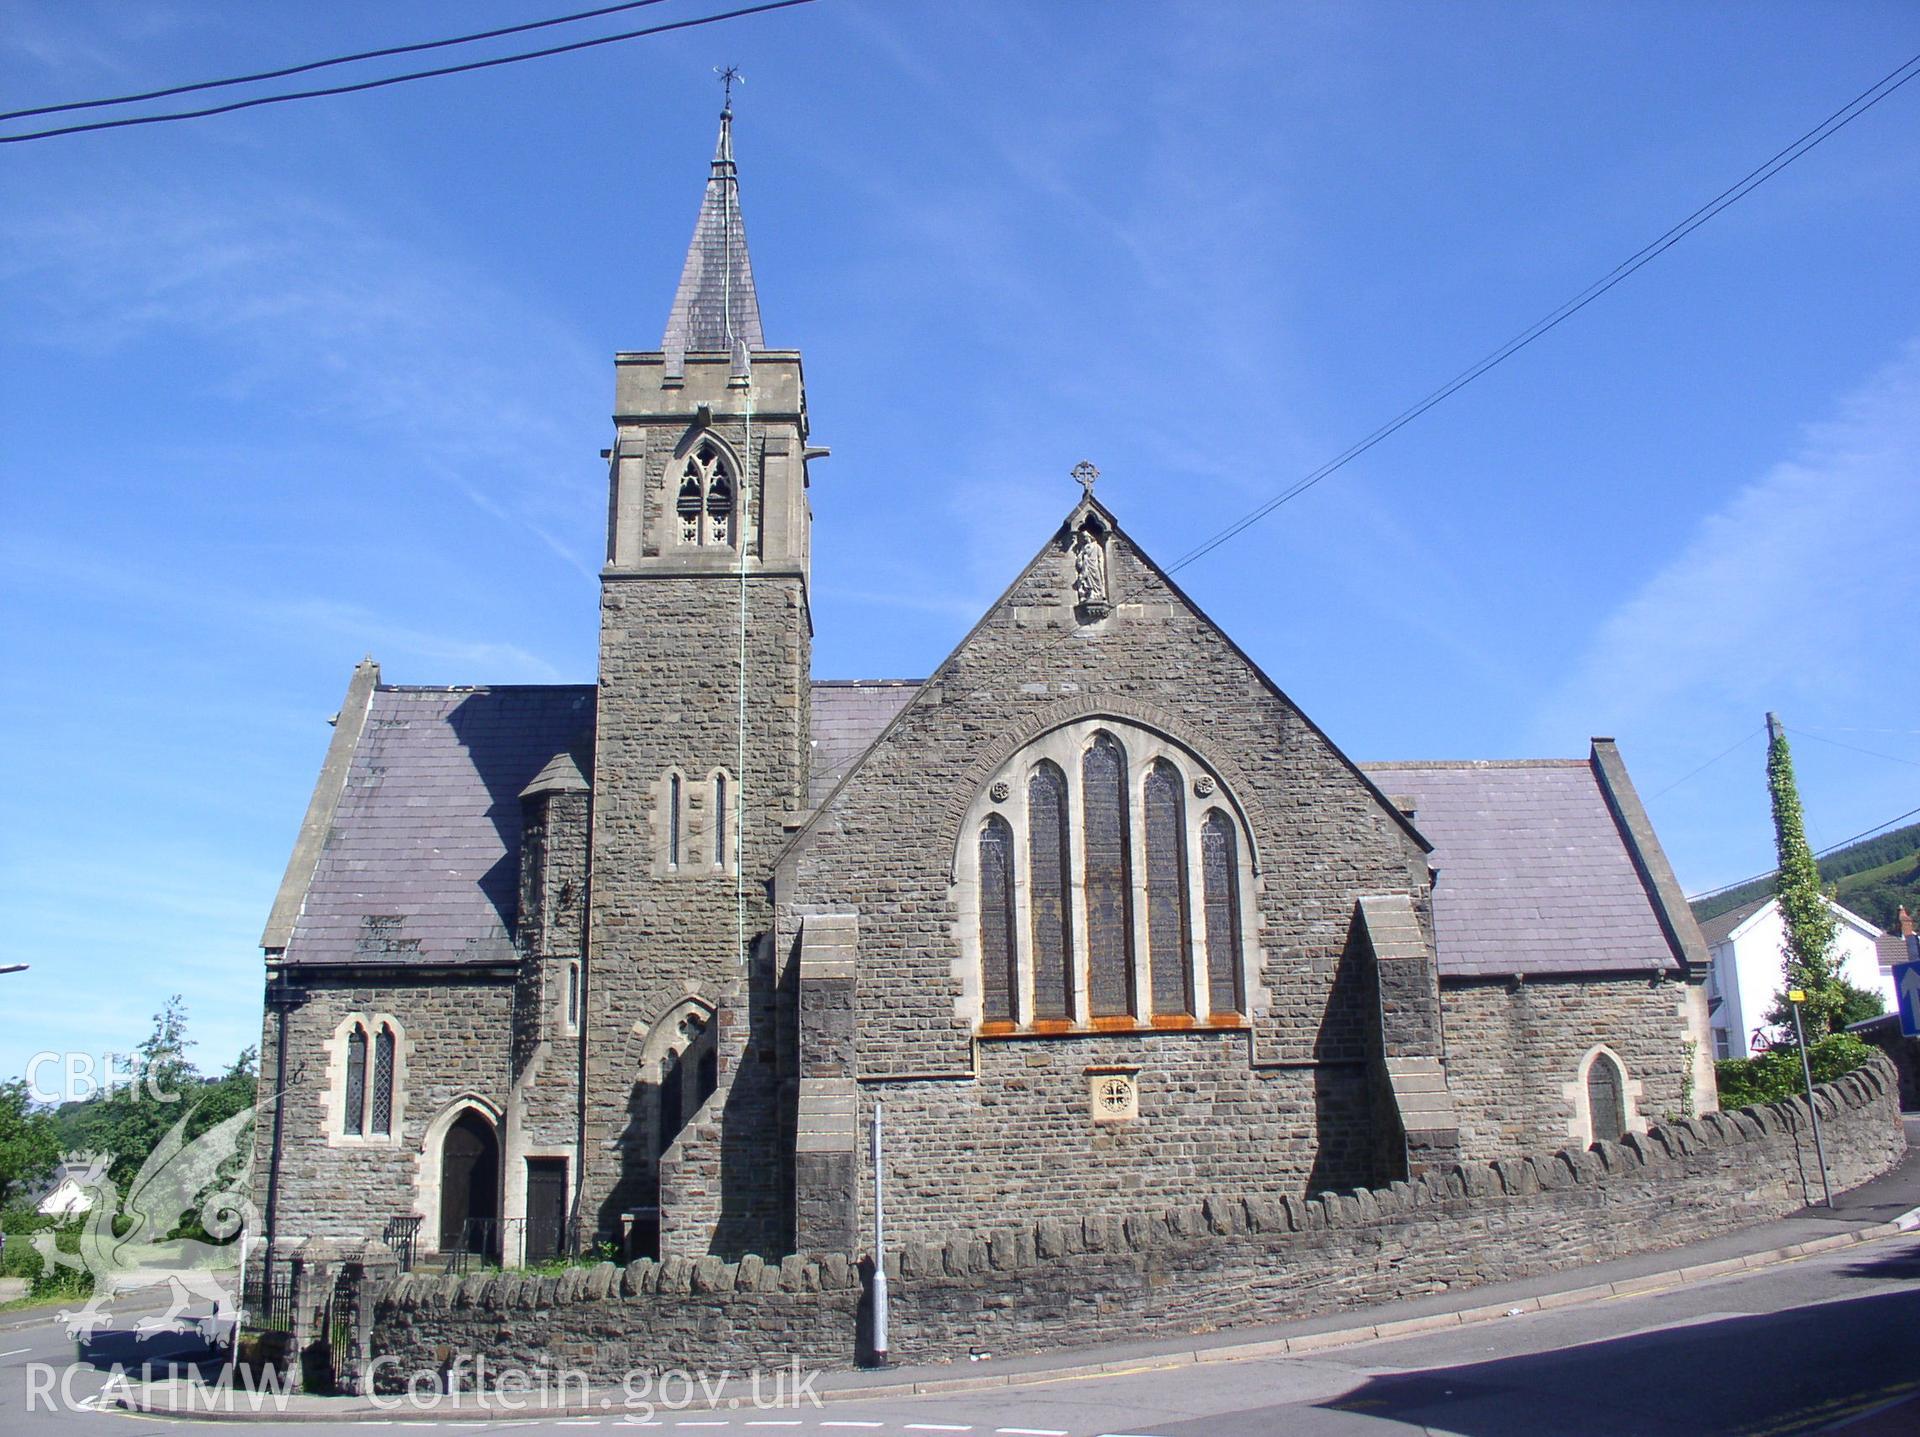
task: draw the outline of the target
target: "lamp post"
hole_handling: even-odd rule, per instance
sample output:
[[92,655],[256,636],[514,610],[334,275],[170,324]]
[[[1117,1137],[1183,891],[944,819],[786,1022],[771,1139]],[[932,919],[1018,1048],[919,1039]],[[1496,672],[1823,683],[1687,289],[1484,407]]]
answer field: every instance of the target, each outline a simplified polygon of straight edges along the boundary
[[1832,1208],[1832,1197],[1814,1093],[1801,1016],[1801,1006],[1807,997],[1803,989],[1789,989],[1787,996],[1793,1013],[1796,1036],[1802,1068],[1822,1182],[1825,1206]]
[[872,1338],[874,1365],[885,1366],[888,1358],[888,1299],[885,1253],[883,1188],[884,1155],[882,1128],[883,1103],[876,1099],[874,1106],[871,1138],[874,1199],[872,1305]]

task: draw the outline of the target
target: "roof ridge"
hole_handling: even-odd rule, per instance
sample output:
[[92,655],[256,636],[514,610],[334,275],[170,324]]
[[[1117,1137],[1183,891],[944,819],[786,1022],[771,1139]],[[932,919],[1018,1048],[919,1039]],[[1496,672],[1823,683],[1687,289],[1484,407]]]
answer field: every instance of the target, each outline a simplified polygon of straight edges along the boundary
[[1360,768],[1381,771],[1446,769],[1469,770],[1503,768],[1570,768],[1589,769],[1591,765],[1589,759],[1554,757],[1548,758],[1498,759],[1414,760],[1364,760],[1359,762]]

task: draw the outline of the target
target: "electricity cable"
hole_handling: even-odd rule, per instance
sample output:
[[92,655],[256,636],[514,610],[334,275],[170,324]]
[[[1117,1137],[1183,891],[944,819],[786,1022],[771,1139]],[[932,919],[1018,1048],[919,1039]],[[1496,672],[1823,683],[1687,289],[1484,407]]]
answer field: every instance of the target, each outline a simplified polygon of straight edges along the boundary
[[767,0],[761,3],[714,14],[570,42],[539,49],[348,84],[262,96],[199,109],[97,121],[11,135],[0,135],[0,144],[18,143],[67,135],[214,116],[269,105],[369,91],[419,80],[472,72],[627,41],[810,4],[816,0]]
[[227,78],[183,84],[127,95],[46,105],[0,113],[0,122],[48,114],[69,112],[143,102],[185,94],[266,81],[364,61],[457,46],[562,25],[659,4],[666,0],[627,0],[623,2],[581,12],[437,40],[398,45]]
[[1920,56],[1916,54],[1868,88],[1593,283],[1352,446],[1178,558],[1167,569],[1171,574],[1197,561],[1335,473],[1437,405],[1562,324],[1697,229],[1859,117],[1920,74]]

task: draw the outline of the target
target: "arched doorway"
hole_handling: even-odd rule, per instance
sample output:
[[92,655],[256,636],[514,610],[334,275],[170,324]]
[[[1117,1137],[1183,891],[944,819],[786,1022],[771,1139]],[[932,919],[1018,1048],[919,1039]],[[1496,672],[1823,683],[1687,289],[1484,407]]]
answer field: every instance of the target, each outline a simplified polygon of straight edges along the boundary
[[1621,1142],[1626,1130],[1624,1078],[1620,1068],[1606,1052],[1594,1055],[1587,1074],[1587,1096],[1591,1141]]
[[468,1107],[447,1130],[442,1146],[441,1179],[440,1251],[447,1252],[463,1251],[492,1256],[498,1252],[499,1148],[493,1124],[479,1111]]

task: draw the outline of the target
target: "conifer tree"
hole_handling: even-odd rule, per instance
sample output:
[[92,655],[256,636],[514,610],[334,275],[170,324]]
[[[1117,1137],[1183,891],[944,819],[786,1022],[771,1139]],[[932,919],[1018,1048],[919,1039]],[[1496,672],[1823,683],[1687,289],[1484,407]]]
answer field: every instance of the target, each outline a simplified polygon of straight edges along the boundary
[[1765,1017],[1792,1032],[1792,1015],[1784,993],[1790,988],[1805,990],[1802,1016],[1809,1043],[1825,1036],[1840,1024],[1848,997],[1835,952],[1838,923],[1823,894],[1820,873],[1805,836],[1804,819],[1784,729],[1775,715],[1767,715],[1769,742],[1767,770],[1776,838],[1777,862],[1775,889],[1785,929],[1783,952],[1785,984]]

